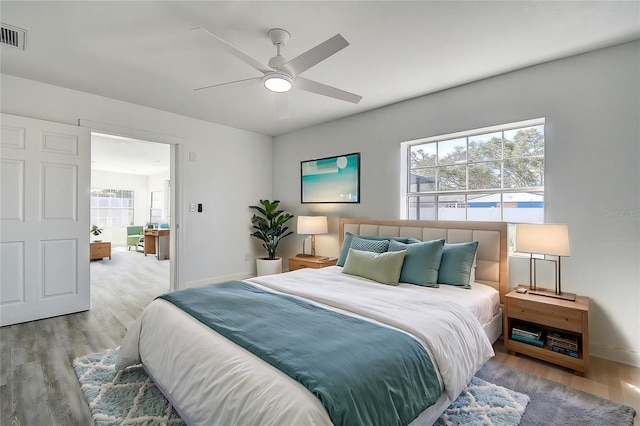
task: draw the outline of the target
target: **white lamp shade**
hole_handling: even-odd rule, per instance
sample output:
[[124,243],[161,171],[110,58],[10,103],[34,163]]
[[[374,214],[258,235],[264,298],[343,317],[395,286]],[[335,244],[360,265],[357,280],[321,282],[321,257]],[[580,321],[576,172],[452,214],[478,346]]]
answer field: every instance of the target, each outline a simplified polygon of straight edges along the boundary
[[308,234],[313,235],[320,234],[324,234],[328,233],[327,216],[297,216],[297,234]]
[[526,253],[544,254],[558,256],[569,256],[570,252],[569,248],[568,227],[566,224],[516,224],[516,231],[515,251]]

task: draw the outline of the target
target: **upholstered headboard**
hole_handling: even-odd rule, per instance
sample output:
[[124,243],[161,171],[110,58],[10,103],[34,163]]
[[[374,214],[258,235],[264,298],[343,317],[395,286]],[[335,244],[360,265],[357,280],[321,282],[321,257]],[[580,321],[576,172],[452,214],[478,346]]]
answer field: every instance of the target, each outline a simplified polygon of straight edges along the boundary
[[478,241],[475,276],[477,282],[489,285],[497,289],[500,293],[500,299],[502,304],[508,288],[507,222],[468,222],[403,220],[382,220],[351,218],[339,218],[339,230],[340,246],[343,241],[345,232],[349,232],[354,235],[381,236],[394,236],[411,237],[424,241],[444,238],[447,243]]

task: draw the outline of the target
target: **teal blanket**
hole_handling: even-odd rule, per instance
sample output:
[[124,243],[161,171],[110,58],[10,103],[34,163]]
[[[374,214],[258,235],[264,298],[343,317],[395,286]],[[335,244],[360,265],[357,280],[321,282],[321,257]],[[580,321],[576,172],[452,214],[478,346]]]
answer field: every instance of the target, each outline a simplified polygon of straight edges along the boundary
[[230,282],[173,292],[161,296],[220,334],[266,361],[303,385],[319,398],[335,425],[406,425],[437,400],[441,392],[435,369],[428,355],[419,342],[404,333],[360,319],[327,310],[292,297],[269,292],[244,282]]

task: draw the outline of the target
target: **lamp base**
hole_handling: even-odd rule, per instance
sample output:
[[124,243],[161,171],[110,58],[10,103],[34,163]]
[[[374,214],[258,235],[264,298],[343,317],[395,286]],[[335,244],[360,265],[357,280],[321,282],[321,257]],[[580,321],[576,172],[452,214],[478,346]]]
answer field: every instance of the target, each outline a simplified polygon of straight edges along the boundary
[[313,254],[299,253],[301,254],[297,254],[296,257],[315,257],[315,255]]
[[571,301],[576,301],[576,294],[572,293],[564,292],[557,294],[554,290],[550,289],[530,289],[529,294],[551,297]]

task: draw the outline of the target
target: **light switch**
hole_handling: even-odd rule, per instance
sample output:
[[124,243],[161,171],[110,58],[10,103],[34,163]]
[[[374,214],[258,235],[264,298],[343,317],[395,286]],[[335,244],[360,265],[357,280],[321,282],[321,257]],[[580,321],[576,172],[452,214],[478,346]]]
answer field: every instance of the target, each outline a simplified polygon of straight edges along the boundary
[[195,212],[196,210],[196,204],[194,203],[190,203],[189,206],[189,211],[191,212]]

